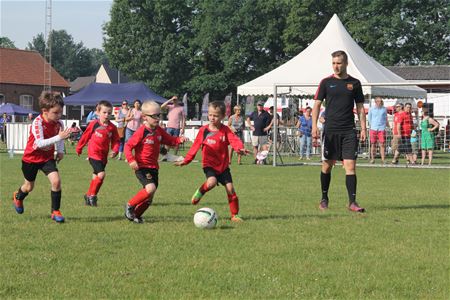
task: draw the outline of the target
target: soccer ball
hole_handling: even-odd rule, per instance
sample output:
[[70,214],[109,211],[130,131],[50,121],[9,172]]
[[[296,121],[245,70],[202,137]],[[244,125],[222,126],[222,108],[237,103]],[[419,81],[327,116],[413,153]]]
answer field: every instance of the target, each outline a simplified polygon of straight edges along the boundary
[[211,229],[215,227],[218,221],[218,217],[216,212],[213,209],[205,207],[197,210],[194,216],[194,223],[197,228],[206,229]]

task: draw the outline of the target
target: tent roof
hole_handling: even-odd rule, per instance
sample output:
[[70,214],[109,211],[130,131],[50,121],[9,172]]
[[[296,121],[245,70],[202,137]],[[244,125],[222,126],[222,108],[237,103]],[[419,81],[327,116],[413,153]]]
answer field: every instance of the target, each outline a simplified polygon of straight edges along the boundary
[[27,108],[11,103],[7,103],[3,105],[0,105],[0,114],[6,113],[8,115],[20,115],[25,116],[31,113],[34,115],[38,115],[39,113]]
[[[298,95],[310,95],[315,94],[319,82],[324,78],[332,75],[331,53],[337,50],[343,50],[348,54],[349,64],[347,70],[349,74],[358,79],[363,83],[392,83],[399,82],[403,83],[408,82],[392,72],[380,64],[366,53],[352,38],[345,28],[336,14],[330,20],[325,28],[317,38],[302,52],[284,64],[273,70],[257,78],[238,87],[238,95],[266,95],[273,94],[274,84],[317,84],[313,87],[296,87],[292,88],[291,94]],[[363,90],[365,94],[369,94],[381,96],[406,97],[426,97],[426,91],[415,86],[402,86],[404,87],[390,86],[383,87],[377,86],[364,86]],[[289,92],[289,88],[279,88],[279,92]]]
[[140,82],[136,83],[113,84],[97,83],[92,83],[81,90],[81,91],[74,95],[63,98],[66,105],[94,105],[101,100],[105,100],[109,101],[114,105],[120,104],[124,100],[132,101],[136,99],[143,101],[148,100],[152,100],[159,103],[163,103],[166,99],[160,96],[148,88],[145,84]]

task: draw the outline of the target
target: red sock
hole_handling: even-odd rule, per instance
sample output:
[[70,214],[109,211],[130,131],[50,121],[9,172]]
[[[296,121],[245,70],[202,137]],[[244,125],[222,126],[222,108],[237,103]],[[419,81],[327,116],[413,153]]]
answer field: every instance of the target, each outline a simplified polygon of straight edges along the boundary
[[145,190],[147,189],[141,189],[137,194],[128,201],[128,204],[135,207],[145,201],[150,197],[150,194]]
[[206,183],[205,181],[199,189],[201,194],[203,195],[210,190],[212,189],[208,187],[207,182]]
[[98,177],[96,177],[97,181],[95,187],[95,195],[97,195],[103,183],[103,179],[101,179]]
[[228,198],[228,201],[230,209],[231,215],[233,216],[237,214],[238,214],[239,210],[239,201],[237,196],[236,193],[232,193],[234,194],[227,194]]
[[141,217],[142,215],[148,208],[151,204],[151,203],[150,199],[139,204],[135,207],[135,216],[137,217]]
[[90,186],[87,193],[88,196],[92,196],[97,195],[97,193],[102,183],[102,181],[97,175],[95,178],[91,180]]

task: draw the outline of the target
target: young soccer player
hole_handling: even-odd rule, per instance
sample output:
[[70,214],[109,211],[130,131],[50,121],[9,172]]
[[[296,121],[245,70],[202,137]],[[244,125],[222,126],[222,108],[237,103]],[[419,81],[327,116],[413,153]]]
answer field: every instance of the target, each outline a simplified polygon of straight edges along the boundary
[[88,155],[89,161],[93,169],[93,174],[89,189],[84,196],[85,204],[88,206],[97,206],[97,195],[105,179],[105,170],[110,144],[112,151],[109,156],[112,158],[116,156],[118,152],[120,144],[120,140],[116,126],[110,122],[108,118],[112,112],[112,105],[109,101],[102,100],[97,104],[96,112],[98,119],[92,120],[89,124],[78,143],[76,149],[77,154],[80,155],[84,146],[89,142],[88,147]]
[[[61,182],[56,163],[63,159],[64,153],[64,140],[70,136],[70,129],[63,129],[63,124],[60,120],[62,113],[64,103],[60,95],[50,92],[42,92],[39,98],[39,105],[42,113],[32,121],[29,138],[26,146],[22,160],[22,170],[24,177],[24,183],[13,195],[13,202],[15,209],[18,214],[22,214],[24,210],[23,202],[26,196],[33,190],[37,173],[40,169],[47,176],[51,184],[51,219],[59,223],[65,220],[60,211],[61,197]],[[54,154],[55,148],[56,143],[56,161]]]
[[209,124],[201,127],[193,144],[183,161],[174,163],[178,166],[188,165],[194,159],[197,152],[202,146],[202,166],[207,179],[196,191],[191,200],[193,205],[197,205],[205,193],[212,189],[219,183],[224,185],[227,193],[231,216],[231,221],[236,222],[243,222],[242,218],[238,215],[239,211],[239,201],[233,186],[232,178],[229,167],[229,161],[228,146],[231,145],[236,153],[243,155],[250,153],[245,149],[241,140],[226,126],[221,123],[224,118],[226,109],[223,102],[214,101],[209,104],[208,111],[208,116]]
[[[186,137],[174,137],[170,135],[163,129],[159,125],[161,115],[159,104],[153,101],[145,101],[142,106],[142,115],[145,122],[141,125],[127,142],[124,150],[126,158],[130,166],[135,172],[135,174],[143,187],[139,192],[128,201],[125,211],[125,218],[136,223],[143,223],[142,215],[152,203],[153,198],[158,186],[158,171],[159,167],[158,162],[159,153],[161,144],[172,146],[176,146],[186,141]],[[132,152],[134,148],[134,156]]]

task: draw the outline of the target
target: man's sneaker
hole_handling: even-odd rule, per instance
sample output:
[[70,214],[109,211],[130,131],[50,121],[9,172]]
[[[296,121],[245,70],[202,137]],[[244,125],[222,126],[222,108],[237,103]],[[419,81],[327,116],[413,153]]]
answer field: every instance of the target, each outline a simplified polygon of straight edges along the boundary
[[126,218],[130,221],[135,221],[133,220],[137,217],[135,217],[135,213],[134,211],[135,207],[128,204],[127,203],[125,210],[125,214],[124,214]]
[[353,203],[349,204],[348,208],[350,211],[364,213],[365,211],[365,209],[361,207],[356,203],[358,202],[351,202]]
[[17,192],[16,190],[13,194],[13,204],[17,213],[20,214],[22,214],[24,211],[23,201],[16,198]]
[[51,219],[58,223],[61,223],[65,221],[65,218],[64,218],[59,210],[54,210],[51,215]]
[[244,222],[244,220],[237,214],[231,217],[231,221],[237,223]]
[[200,188],[199,190],[198,188],[192,197],[191,202],[193,205],[197,205],[203,196],[204,195],[200,192]]
[[135,223],[141,224],[145,222],[144,221],[142,217],[135,217],[133,220],[134,224]]
[[320,202],[319,207],[320,210],[324,211],[328,209],[328,200],[324,199],[323,198]]

